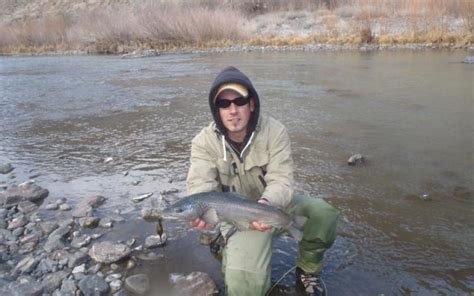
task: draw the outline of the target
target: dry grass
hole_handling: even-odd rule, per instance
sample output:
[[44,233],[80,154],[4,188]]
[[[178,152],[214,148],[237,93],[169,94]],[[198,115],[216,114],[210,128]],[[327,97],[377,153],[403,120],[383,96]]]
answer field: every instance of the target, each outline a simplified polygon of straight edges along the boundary
[[[213,47],[226,46],[238,43],[253,45],[299,45],[311,43],[350,44],[374,43],[379,44],[433,43],[440,44],[472,45],[474,32],[474,1],[470,0],[257,0],[196,0],[192,2],[184,1],[179,4],[165,4],[155,1],[145,1],[135,9],[103,8],[73,16],[63,15],[49,16],[6,27],[0,27],[0,53],[82,50],[94,53],[124,53],[139,49],[150,49],[167,50],[185,47]],[[263,25],[255,25],[261,14],[276,16],[273,22],[280,24],[265,31],[264,35],[250,32],[251,24],[258,28],[269,28],[271,21]],[[281,27],[289,24],[298,25],[305,29],[288,30],[283,36]],[[462,29],[458,26],[453,30],[454,20],[462,23]]]

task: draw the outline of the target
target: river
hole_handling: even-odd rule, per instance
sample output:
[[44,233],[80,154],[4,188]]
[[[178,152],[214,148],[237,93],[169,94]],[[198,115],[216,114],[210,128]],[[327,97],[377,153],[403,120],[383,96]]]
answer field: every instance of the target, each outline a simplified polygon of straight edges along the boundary
[[[11,175],[0,175],[0,181],[9,185],[18,184],[33,176],[38,184],[50,190],[47,201],[65,197],[74,204],[82,197],[100,193],[108,198],[101,214],[119,209],[128,215],[125,223],[112,229],[105,237],[125,240],[132,236],[143,237],[153,233],[155,225],[143,221],[138,213],[142,205],[131,202],[131,196],[151,192],[177,198],[185,194],[185,181],[192,137],[211,120],[207,99],[208,89],[215,75],[225,66],[235,65],[251,78],[261,98],[262,111],[275,117],[286,125],[291,135],[296,171],[297,190],[318,198],[323,198],[341,211],[337,241],[327,253],[323,276],[331,295],[464,295],[474,292],[474,90],[474,66],[460,63],[467,54],[463,51],[430,51],[366,52],[349,51],[345,52],[255,52],[170,55],[139,59],[123,59],[111,56],[0,57],[0,164],[10,162],[16,167]],[[169,244],[161,250],[167,259],[156,266],[139,266],[164,283],[170,272],[206,271],[222,286],[219,265],[197,241],[196,231],[180,230],[171,224]],[[277,279],[294,264],[296,242],[279,237],[275,242],[272,279]],[[360,166],[348,166],[346,161],[353,153],[361,153],[367,161]],[[291,275],[283,280],[282,285],[291,286],[295,278]]]

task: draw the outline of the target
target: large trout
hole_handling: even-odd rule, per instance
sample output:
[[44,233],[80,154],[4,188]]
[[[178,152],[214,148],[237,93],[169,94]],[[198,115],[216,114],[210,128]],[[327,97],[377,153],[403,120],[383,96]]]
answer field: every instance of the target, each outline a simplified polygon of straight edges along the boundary
[[294,226],[303,224],[305,220],[298,217],[294,219],[281,210],[269,205],[261,204],[250,200],[234,192],[207,192],[190,195],[181,199],[164,210],[161,214],[163,219],[176,219],[190,221],[199,218],[210,224],[215,225],[223,221],[233,224],[240,230],[250,230],[249,226],[251,222],[256,222],[270,225],[277,229],[284,229],[294,238],[298,241],[302,239],[302,231]]

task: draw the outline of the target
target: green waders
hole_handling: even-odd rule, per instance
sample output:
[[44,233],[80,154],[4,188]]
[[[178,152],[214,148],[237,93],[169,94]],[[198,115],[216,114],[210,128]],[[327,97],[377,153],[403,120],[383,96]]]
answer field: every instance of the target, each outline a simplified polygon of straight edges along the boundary
[[[272,234],[268,232],[250,231],[238,231],[229,238],[223,254],[223,267],[226,295],[251,296],[264,295],[271,285]],[[307,218],[303,231],[303,238],[299,245],[299,253],[296,264],[306,272],[321,272],[323,265],[323,254],[331,246],[335,239],[338,211],[321,199],[295,195],[287,210],[290,215],[299,215]]]

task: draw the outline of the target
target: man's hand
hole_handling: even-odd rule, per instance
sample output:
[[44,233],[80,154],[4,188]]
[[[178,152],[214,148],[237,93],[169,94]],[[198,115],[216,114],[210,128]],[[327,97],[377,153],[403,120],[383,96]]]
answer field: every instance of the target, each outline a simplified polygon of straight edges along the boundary
[[202,220],[198,218],[190,222],[192,226],[201,230],[209,229],[210,227],[210,225]]
[[[263,223],[259,223],[255,221],[250,224],[250,229],[258,230],[259,231],[264,232],[270,230],[271,230],[272,226],[268,224]],[[269,205],[269,204],[268,200],[264,199],[259,199],[257,202],[262,204]]]

